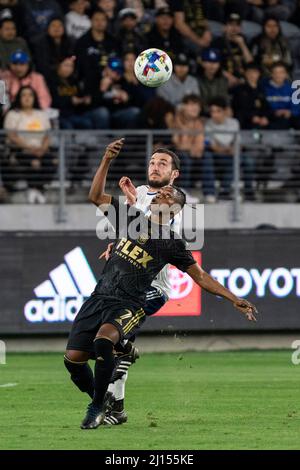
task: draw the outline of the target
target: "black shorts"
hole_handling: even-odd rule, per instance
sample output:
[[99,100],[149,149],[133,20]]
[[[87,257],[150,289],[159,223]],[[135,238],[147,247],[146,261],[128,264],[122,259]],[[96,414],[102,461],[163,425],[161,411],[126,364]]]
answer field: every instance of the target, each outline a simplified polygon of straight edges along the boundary
[[143,308],[134,307],[127,302],[116,299],[106,298],[96,294],[91,296],[84,302],[73,323],[69,337],[67,347],[68,350],[76,350],[88,352],[93,354],[94,350],[93,342],[101,326],[105,323],[109,323],[115,326],[118,330],[120,334],[120,340],[125,339],[133,335],[145,315]]

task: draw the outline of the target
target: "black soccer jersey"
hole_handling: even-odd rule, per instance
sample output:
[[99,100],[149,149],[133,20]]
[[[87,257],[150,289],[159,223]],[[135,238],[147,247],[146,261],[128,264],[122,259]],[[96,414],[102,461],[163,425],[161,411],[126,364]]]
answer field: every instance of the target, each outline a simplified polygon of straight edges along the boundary
[[[144,213],[119,203],[118,199],[112,198],[108,216],[116,230],[116,234],[118,239],[114,245],[110,258],[107,262],[95,290],[95,294],[127,300],[138,306],[143,305],[145,301],[145,293],[157,275],[166,264],[172,264],[182,271],[186,271],[195,261],[191,252],[186,249],[185,242],[167,226],[151,223]],[[120,209],[126,214],[120,220]]]

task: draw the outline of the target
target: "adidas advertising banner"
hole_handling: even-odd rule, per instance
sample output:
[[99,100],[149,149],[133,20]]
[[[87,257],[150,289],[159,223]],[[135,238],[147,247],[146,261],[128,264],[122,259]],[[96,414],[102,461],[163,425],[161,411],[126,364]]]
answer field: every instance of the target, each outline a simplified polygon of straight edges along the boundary
[[[240,297],[244,297],[255,303],[259,309],[258,322],[254,324],[248,322],[227,302],[203,292],[186,274],[171,266],[169,271],[172,287],[172,294],[170,299],[160,312],[147,320],[143,327],[144,331],[166,331],[170,333],[177,331],[260,330],[300,329],[300,275],[299,232],[206,231],[203,251],[193,253],[196,260],[213,276]],[[75,233],[71,232],[49,233],[29,233],[0,233],[0,272],[1,296],[0,334],[67,333],[70,329],[71,323],[82,303],[92,292],[104,263],[97,258],[106,249],[107,243],[97,239],[94,233]]]

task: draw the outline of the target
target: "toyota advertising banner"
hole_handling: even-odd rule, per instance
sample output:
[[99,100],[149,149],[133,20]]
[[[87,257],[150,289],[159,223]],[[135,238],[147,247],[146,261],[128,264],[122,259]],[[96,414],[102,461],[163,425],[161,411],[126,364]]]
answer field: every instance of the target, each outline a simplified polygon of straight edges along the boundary
[[[299,253],[300,233],[293,231],[233,231],[206,231],[203,250],[192,252],[195,258],[203,268],[237,295],[248,299],[255,303],[259,309],[258,322],[254,324],[249,322],[227,302],[204,292],[184,273],[172,266],[169,267],[172,289],[172,296],[168,303],[153,317],[149,318],[143,326],[143,331],[196,331],[291,330],[300,329],[300,257]],[[1,296],[0,334],[68,333],[71,323],[82,303],[91,293],[103,268],[104,262],[98,259],[100,254],[105,250],[107,243],[97,239],[94,233],[87,232],[29,233],[0,233],[0,274]]]

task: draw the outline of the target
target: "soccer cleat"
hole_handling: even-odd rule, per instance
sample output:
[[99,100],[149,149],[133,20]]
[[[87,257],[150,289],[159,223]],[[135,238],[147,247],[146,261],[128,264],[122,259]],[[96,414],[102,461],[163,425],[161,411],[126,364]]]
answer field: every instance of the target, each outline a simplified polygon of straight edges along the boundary
[[105,412],[106,415],[110,413],[113,409],[113,406],[115,402],[115,398],[112,392],[108,391],[107,391],[104,398],[103,408]]
[[103,422],[106,425],[119,425],[124,423],[127,422],[128,417],[127,416],[126,412],[124,410],[122,411],[111,411],[110,414],[106,415]]
[[102,410],[103,409],[96,406],[92,403],[90,403],[87,408],[87,412],[85,417],[81,424],[81,429],[95,429],[100,425],[103,423],[104,418],[104,414]]
[[130,352],[126,354],[118,355],[116,359],[116,365],[113,374],[112,373],[111,383],[113,383],[118,380],[122,378],[125,373],[127,372],[129,367],[136,362],[136,361],[139,357],[138,349],[133,346],[132,347],[130,351]]

